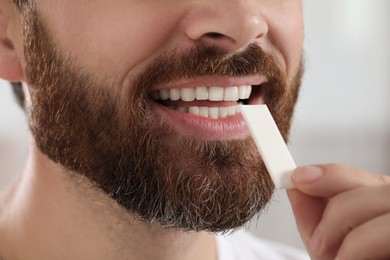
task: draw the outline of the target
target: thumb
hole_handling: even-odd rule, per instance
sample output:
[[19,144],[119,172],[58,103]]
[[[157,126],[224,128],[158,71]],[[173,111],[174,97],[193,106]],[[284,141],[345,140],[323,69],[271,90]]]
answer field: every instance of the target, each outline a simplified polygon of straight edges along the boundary
[[383,176],[369,173],[343,165],[335,164],[328,164],[326,165],[316,165],[300,167],[295,170],[292,175],[292,181],[298,190],[308,195],[318,197],[329,198],[335,195],[346,191],[364,186],[369,186],[380,185],[390,181],[389,176]]

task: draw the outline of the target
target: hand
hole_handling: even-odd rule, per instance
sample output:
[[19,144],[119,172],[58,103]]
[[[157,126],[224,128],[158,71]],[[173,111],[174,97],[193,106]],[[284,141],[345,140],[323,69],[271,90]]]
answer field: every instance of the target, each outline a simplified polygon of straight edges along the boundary
[[390,177],[372,174],[340,165],[301,166],[292,175],[292,180],[297,189],[287,191],[296,220],[297,226],[306,247],[312,259],[342,259],[388,259],[390,255]]

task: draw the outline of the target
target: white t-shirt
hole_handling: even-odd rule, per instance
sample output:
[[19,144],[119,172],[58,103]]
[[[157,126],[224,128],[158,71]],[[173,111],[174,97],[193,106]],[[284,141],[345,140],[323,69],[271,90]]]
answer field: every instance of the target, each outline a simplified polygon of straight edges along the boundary
[[261,259],[270,260],[303,260],[310,259],[306,252],[284,245],[260,239],[244,231],[240,230],[230,235],[221,235],[217,236],[217,242],[218,260],[263,260]]

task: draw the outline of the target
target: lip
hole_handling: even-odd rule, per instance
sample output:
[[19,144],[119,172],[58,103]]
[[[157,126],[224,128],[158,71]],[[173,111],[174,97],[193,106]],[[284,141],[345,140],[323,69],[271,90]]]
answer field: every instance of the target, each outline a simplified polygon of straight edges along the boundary
[[176,88],[180,89],[183,88],[188,88],[204,86],[215,86],[224,87],[233,86],[250,85],[255,86],[260,85],[266,82],[268,80],[263,76],[250,76],[238,78],[207,76],[198,78],[189,80],[187,79],[180,80],[173,83],[166,84],[158,86],[151,90],[156,90]]
[[155,102],[151,102],[151,108],[169,124],[182,134],[189,137],[202,140],[224,140],[243,139],[249,136],[249,131],[241,114],[239,114],[223,119],[213,119],[199,116],[174,110]]
[[[161,118],[156,118],[156,123],[162,119],[183,135],[192,138],[202,140],[238,140],[247,138],[250,134],[244,119],[240,113],[223,119],[213,119],[178,111],[163,105],[150,99],[151,109],[156,112],[155,116]],[[172,84],[159,86],[153,90],[173,88],[184,88],[204,86],[219,86],[224,87],[242,85],[251,85],[255,88],[261,89],[260,87],[256,87],[266,82],[265,77],[256,76],[251,77],[239,78],[232,78],[204,77],[199,79],[188,81],[176,82]],[[255,97],[249,99],[249,104],[263,104],[265,99],[262,95],[258,95]],[[206,101],[205,103],[211,103],[207,106],[212,106],[217,104],[217,102]],[[220,102],[220,106],[223,106],[224,102]],[[183,105],[187,104],[183,101]],[[265,92],[260,90],[263,94]]]

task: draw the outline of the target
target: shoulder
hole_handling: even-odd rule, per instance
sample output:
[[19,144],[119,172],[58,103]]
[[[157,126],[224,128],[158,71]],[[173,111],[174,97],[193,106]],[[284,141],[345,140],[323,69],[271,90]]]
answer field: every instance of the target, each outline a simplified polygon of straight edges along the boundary
[[244,231],[241,230],[229,235],[221,235],[217,236],[218,260],[254,260],[261,259],[284,260],[284,259],[293,260],[310,259],[306,253],[295,248],[258,238]]

